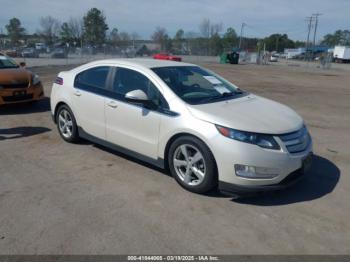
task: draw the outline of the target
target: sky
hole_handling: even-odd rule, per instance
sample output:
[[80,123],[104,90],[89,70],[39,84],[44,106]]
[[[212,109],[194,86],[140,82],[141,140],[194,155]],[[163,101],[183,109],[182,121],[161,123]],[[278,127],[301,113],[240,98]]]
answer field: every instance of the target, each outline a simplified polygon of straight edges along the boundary
[[331,33],[338,29],[350,29],[350,0],[229,0],[53,0],[0,0],[0,31],[6,32],[5,27],[11,17],[18,17],[29,33],[35,33],[39,27],[39,17],[51,15],[63,22],[69,20],[70,17],[82,17],[91,7],[97,7],[104,12],[110,29],[116,27],[119,31],[136,32],[141,38],[148,39],[157,26],[165,27],[169,35],[173,36],[180,27],[186,32],[199,32],[199,25],[204,18],[209,18],[212,23],[223,23],[224,32],[227,27],[233,27],[239,35],[242,22],[247,24],[244,30],[244,35],[250,37],[264,37],[274,33],[287,33],[292,40],[305,40],[307,36],[307,23],[305,19],[315,13],[322,13],[319,20],[317,40],[327,33]]

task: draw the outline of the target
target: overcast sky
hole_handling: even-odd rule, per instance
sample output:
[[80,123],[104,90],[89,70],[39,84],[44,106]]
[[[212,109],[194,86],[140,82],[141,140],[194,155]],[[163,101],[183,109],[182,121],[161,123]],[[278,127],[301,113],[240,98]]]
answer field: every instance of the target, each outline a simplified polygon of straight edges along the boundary
[[93,7],[103,10],[110,28],[116,27],[121,31],[136,32],[144,38],[149,38],[152,33],[157,26],[165,27],[171,36],[175,33],[177,29],[182,28],[186,31],[199,32],[198,26],[204,18],[208,18],[213,22],[222,22],[225,29],[231,26],[239,33],[242,22],[246,22],[245,35],[251,37],[262,37],[274,33],[287,33],[292,39],[305,40],[307,28],[305,18],[316,12],[323,14],[320,18],[318,38],[337,29],[350,29],[350,0],[227,0],[53,0],[0,0],[0,31],[6,32],[5,26],[10,18],[15,17],[19,18],[26,29],[31,33],[35,32],[39,27],[39,17],[50,15],[62,21],[67,20],[71,17],[82,17],[87,10]]

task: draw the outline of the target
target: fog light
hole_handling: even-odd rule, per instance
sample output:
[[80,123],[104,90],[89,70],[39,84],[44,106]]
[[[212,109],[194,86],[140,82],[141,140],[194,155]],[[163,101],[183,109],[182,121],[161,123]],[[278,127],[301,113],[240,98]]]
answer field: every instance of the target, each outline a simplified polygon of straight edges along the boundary
[[235,164],[235,172],[237,176],[246,178],[259,179],[270,179],[275,177],[278,176],[278,169],[270,168],[259,167],[249,166],[239,164]]

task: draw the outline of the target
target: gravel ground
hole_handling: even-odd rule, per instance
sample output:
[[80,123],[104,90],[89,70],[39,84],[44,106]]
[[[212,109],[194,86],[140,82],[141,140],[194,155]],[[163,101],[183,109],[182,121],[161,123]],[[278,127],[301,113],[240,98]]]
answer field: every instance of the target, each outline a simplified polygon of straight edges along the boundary
[[[211,63],[203,65],[227,78],[246,90],[285,103],[297,111],[306,121],[314,139],[315,161],[309,174],[302,182],[287,190],[245,199],[233,199],[215,192],[209,195],[197,195],[185,191],[165,172],[126,156],[87,142],[75,145],[63,142],[50,118],[48,98],[33,106],[15,106],[0,108],[0,254],[154,254],[158,253],[197,254],[350,254],[350,177],[350,91],[348,70],[323,70],[293,66],[222,65]],[[69,67],[37,67],[32,69],[43,79],[47,96],[49,96],[52,82],[58,72]]]

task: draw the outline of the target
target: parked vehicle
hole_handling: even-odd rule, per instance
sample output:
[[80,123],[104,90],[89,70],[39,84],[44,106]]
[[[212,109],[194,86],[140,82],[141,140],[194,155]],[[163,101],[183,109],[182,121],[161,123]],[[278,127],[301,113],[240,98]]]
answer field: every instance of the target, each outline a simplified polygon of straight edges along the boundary
[[68,55],[65,49],[63,48],[55,48],[51,54],[51,58],[67,58]]
[[345,63],[350,62],[350,47],[342,46],[335,46],[333,53],[333,57],[335,62],[340,63]]
[[39,54],[36,50],[35,48],[27,48],[23,49],[23,50],[21,54],[22,57],[29,58],[39,58]]
[[81,137],[125,153],[158,166],[168,168],[175,179],[181,186],[192,192],[204,193],[218,186],[220,190],[227,192],[271,190],[287,187],[299,180],[308,170],[312,157],[312,140],[302,118],[290,108],[278,103],[241,90],[215,73],[192,64],[148,59],[112,59],[92,62],[59,74],[52,87],[51,102],[52,117],[57,125],[59,134],[66,142],[76,142]]
[[271,55],[269,59],[269,62],[278,62],[278,57],[275,53],[274,55]]
[[154,60],[155,59],[163,60],[180,61],[178,62],[182,61],[182,58],[178,56],[174,56],[166,53],[160,53],[153,55]]
[[47,46],[45,43],[35,43],[35,47],[36,51],[40,53],[42,52],[46,52]]
[[0,53],[0,105],[14,103],[26,102],[37,101],[44,97],[44,90],[39,77],[23,67],[20,66],[14,61],[10,58]]
[[12,58],[19,57],[20,55],[20,53],[18,49],[14,48],[13,49],[9,49],[2,51],[2,54]]

